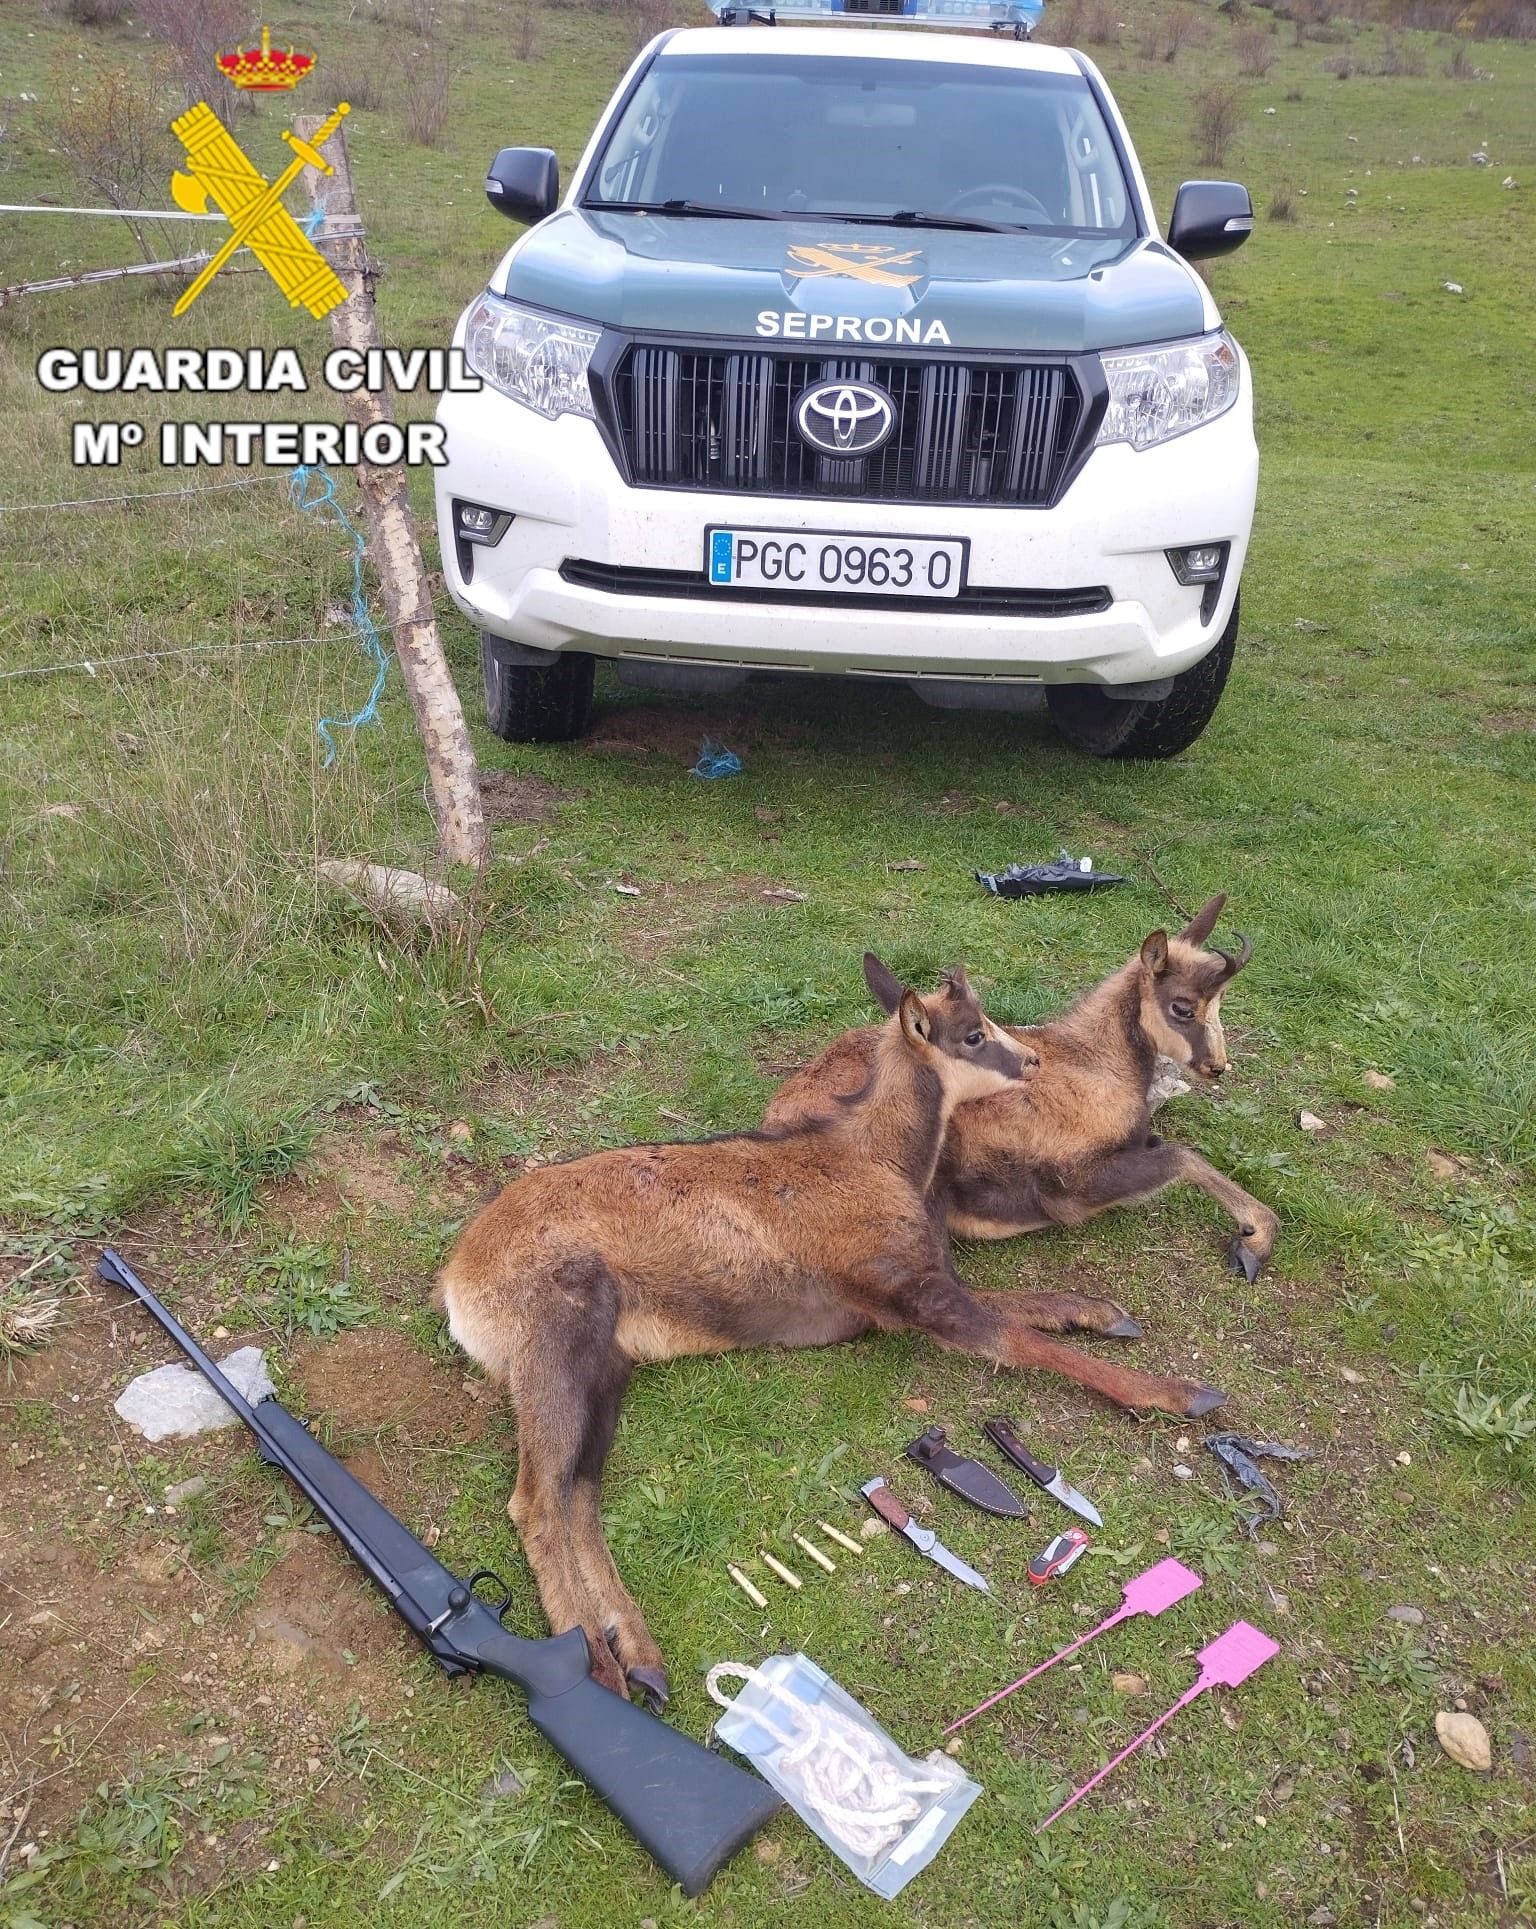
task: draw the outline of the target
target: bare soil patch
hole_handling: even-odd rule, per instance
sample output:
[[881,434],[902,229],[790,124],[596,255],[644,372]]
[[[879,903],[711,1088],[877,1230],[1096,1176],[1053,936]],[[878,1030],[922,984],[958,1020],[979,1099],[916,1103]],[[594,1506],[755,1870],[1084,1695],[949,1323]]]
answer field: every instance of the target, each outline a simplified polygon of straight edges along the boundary
[[723,912],[752,905],[784,910],[791,909],[794,901],[764,895],[785,888],[774,880],[755,874],[738,874],[725,877],[671,881],[646,889],[642,897],[621,899],[622,946],[627,955],[641,962],[652,962],[684,944]]
[[749,707],[704,711],[680,706],[646,704],[600,711],[583,749],[590,754],[652,755],[665,757],[690,769],[698,759],[704,737],[745,757],[747,752],[804,740],[806,729],[781,720],[770,723]]
[[486,817],[490,825],[511,824],[540,824],[555,821],[560,806],[586,796],[585,790],[564,788],[536,775],[489,768],[481,772],[481,794]]
[[405,1447],[462,1445],[484,1433],[484,1412],[463,1392],[463,1376],[426,1357],[419,1346],[404,1333],[379,1328],[364,1328],[338,1334],[334,1339],[307,1347],[293,1362],[293,1373],[303,1392],[307,1414],[328,1419],[346,1435],[389,1435],[392,1443]]

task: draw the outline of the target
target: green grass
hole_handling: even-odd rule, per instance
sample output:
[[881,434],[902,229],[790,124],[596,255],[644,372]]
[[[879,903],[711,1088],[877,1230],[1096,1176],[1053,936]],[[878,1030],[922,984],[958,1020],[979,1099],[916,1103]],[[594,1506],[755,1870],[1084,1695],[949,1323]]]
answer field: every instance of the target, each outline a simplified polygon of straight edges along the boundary
[[[1153,872],[1190,905],[1223,888],[1257,955],[1226,1003],[1235,1067],[1219,1103],[1180,1102],[1168,1123],[1281,1213],[1277,1268],[1254,1287],[1224,1278],[1213,1210],[1183,1193],[1076,1233],[960,1252],[978,1286],[1088,1279],[1144,1315],[1148,1367],[1207,1372],[1231,1392],[1233,1425],[1323,1450],[1275,1472],[1289,1512],[1256,1543],[1240,1536],[1206,1454],[1044,1381],[1011,1386],[913,1340],[672,1364],[637,1377],[605,1492],[612,1541],[673,1667],[679,1724],[704,1732],[708,1664],[801,1645],[920,1754],[947,1721],[1112,1603],[1125,1573],[1171,1549],[1207,1577],[1176,1628],[1137,1623],[1074,1674],[969,1730],[963,1756],[986,1799],[896,1909],[925,1924],[1286,1925],[1327,1906],[1339,1923],[1491,1923],[1536,1917],[1531,1734],[1536,1066],[1530,995],[1536,566],[1529,291],[1535,279],[1536,49],[1479,44],[1484,81],[1448,79],[1449,40],[1404,34],[1426,75],[1332,77],[1338,52],[1375,65],[1381,33],[1292,45],[1244,93],[1240,141],[1220,168],[1197,161],[1189,95],[1235,67],[1226,20],[1202,8],[1205,41],[1171,63],[1098,47],[1166,217],[1178,180],[1228,171],[1254,188],[1256,235],[1210,278],[1254,365],[1264,469],[1236,671],[1216,723],[1191,753],[1162,768],[1096,765],[1070,756],[1038,721],[933,714],[901,690],[776,685],[735,704],[645,704],[604,680],[599,740],[641,712],[663,726],[660,750],[510,749],[479,727],[473,636],[443,601],[444,631],[486,768],[543,777],[572,793],[552,822],[498,828],[477,955],[397,939],[313,881],[316,855],[431,864],[418,743],[400,684],[327,772],[313,726],[360,703],[372,674],[334,614],[350,580],[346,544],[272,485],[180,502],[0,518],[7,587],[0,669],[274,637],[319,641],[0,682],[0,1201],[11,1271],[150,1213],[170,1272],[181,1235],[222,1281],[212,1317],[246,1315],[306,1344],[362,1315],[460,1370],[423,1303],[425,1281],[473,1196],[450,1190],[460,1118],[476,1163],[751,1123],[782,1069],[867,1013],[857,959],[868,944],[919,983],[962,956],[997,1016],[1032,1020],[1119,961],[1168,913]],[[892,1918],[789,1821],[694,1905],[682,1905],[489,1683],[461,1696],[402,1650],[385,1698],[333,1716],[323,1801],[252,1766],[189,1783],[174,1765],[198,1690],[159,1674],[157,1759],[104,1736],[76,1817],[0,1881],[0,1922],[349,1923],[871,1923]],[[631,48],[627,23],[562,7],[540,15],[537,61],[519,66],[482,9],[449,16],[454,112],[441,150],[412,149],[389,105],[348,125],[389,340],[439,343],[510,235],[478,192],[484,156],[509,141],[551,142],[570,165]],[[973,1422],[1011,1401],[1106,1512],[1095,1556],[1037,1598],[1023,1580],[1033,1542],[943,1503],[945,1538],[992,1575],[1003,1605],[961,1598],[888,1543],[754,1617],[720,1569],[821,1515],[852,1525],[857,1480],[899,1467],[915,1400],[974,1445]],[[163,485],[157,468],[81,477],[66,459],[71,400],[42,396],[31,370],[45,345],[172,340],[166,294],[140,282],[19,302],[0,316],[0,502],[32,502]],[[242,1458],[177,1528],[204,1587],[178,1650],[242,1641],[242,1612],[304,1524]],[[522,1626],[538,1612],[504,1509],[511,1424],[498,1410],[473,1446],[389,1453],[450,1562],[507,1573]],[[31,4],[5,46],[5,199],[77,199],[42,125],[49,94],[80,50],[137,62],[139,29],[83,34]],[[1188,1682],[1187,1653],[1242,1613],[1283,1639],[1283,1656],[1225,1706],[1203,1706],[1043,1839],[1034,1820]],[[320,1131],[394,1150],[412,1207],[297,1228],[271,1202],[304,1185]],[[1021,906],[984,899],[968,873],[1067,845],[1133,875],[1124,892]],[[219,281],[197,310],[198,340],[317,343],[255,277]],[[124,236],[35,221],[8,227],[6,279],[132,257]],[[25,1358],[5,1396],[15,1465],[44,1450],[72,1468],[70,1408],[30,1393]],[[1483,1712],[1497,1768],[1485,1785],[1439,1756],[1430,1721],[1460,1695]],[[339,4],[303,0],[282,21],[341,69],[378,45]],[[714,785],[684,775],[705,731],[742,752],[745,774]],[[197,1844],[237,1822],[260,1830],[260,1850],[227,1874]],[[285,107],[241,120],[242,140],[270,168]],[[173,1531],[145,1519],[111,1543],[114,1564]],[[186,398],[144,399],[142,419],[208,412]],[[506,1763],[528,1787],[507,1801],[481,1792]],[[1145,1702],[1113,1693],[1114,1668],[1149,1676]],[[1262,218],[1278,188],[1296,190],[1296,222]]]

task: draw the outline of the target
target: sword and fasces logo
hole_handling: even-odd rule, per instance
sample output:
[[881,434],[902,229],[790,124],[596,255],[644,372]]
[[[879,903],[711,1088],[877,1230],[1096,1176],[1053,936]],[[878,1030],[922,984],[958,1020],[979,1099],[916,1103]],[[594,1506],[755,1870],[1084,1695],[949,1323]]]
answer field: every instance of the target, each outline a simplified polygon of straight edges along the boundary
[[[835,277],[847,278],[882,287],[911,287],[925,278],[921,263],[921,249],[902,251],[889,245],[835,242],[789,246],[785,274],[800,279]],[[915,271],[906,274],[898,271],[910,267]]]
[[[173,174],[169,189],[178,206],[190,213],[206,213],[212,202],[230,221],[231,231],[223,245],[176,302],[173,315],[185,314],[239,247],[248,246],[293,307],[303,306],[318,320],[347,299],[346,288],[310,238],[283,206],[283,195],[309,165],[328,175],[335,171],[319,150],[337,131],[351,108],[343,101],[308,142],[286,129],[281,137],[293,152],[293,161],[269,184],[206,102],[201,101],[171,124],[185,151],[188,167]],[[219,54],[218,68],[239,90],[290,91],[315,68],[314,54],[271,47],[269,30],[263,26],[260,45]]]

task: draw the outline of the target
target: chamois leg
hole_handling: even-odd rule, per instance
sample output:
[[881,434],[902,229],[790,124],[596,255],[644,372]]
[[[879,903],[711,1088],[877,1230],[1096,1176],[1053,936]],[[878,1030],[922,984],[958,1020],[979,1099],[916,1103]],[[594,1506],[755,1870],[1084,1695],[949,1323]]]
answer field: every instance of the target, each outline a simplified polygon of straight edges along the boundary
[[1279,1224],[1275,1214],[1190,1149],[1153,1138],[1144,1146],[1107,1157],[1093,1167],[1079,1186],[1061,1195],[1042,1194],[1043,1203],[1056,1224],[1074,1226],[1110,1207],[1136,1204],[1150,1198],[1170,1184],[1182,1180],[1199,1187],[1224,1208],[1237,1223],[1238,1233],[1229,1250],[1229,1265],[1253,1281],[1272,1252]]
[[1086,1332],[1106,1337],[1137,1339],[1143,1337],[1143,1328],[1123,1307],[1109,1298],[1068,1293],[1028,1292],[989,1292],[985,1296],[987,1302],[1022,1319],[1035,1330],[1044,1333]]
[[[618,1291],[601,1260],[565,1263],[549,1286],[524,1309],[523,1344],[508,1351],[507,1372],[517,1417],[518,1475],[507,1511],[517,1528],[552,1632],[559,1634],[579,1625],[587,1637],[592,1677],[621,1697],[627,1695],[624,1676],[608,1643],[605,1616],[590,1592],[577,1544],[590,1551],[590,1535],[581,1532],[574,1514],[578,1476],[587,1442],[602,1436],[594,1422],[605,1383],[612,1387]],[[601,1544],[594,1505],[586,1519]]]
[[1192,1150],[1180,1147],[1183,1179],[1203,1190],[1233,1218],[1238,1229],[1227,1250],[1228,1267],[1234,1272],[1241,1272],[1251,1284],[1272,1256],[1280,1224],[1276,1214]]
[[1017,1307],[1029,1304],[1027,1295],[990,1295],[974,1293],[953,1275],[930,1274],[899,1296],[897,1304],[904,1323],[923,1331],[945,1348],[972,1354],[1005,1366],[1035,1368],[1057,1372],[1128,1408],[1161,1410],[1181,1417],[1196,1418],[1220,1405],[1226,1396],[1214,1388],[1187,1379],[1158,1377],[1116,1365],[1057,1342],[1034,1329]]
[[593,1387],[587,1427],[576,1465],[569,1512],[570,1531],[578,1566],[588,1594],[601,1620],[607,1645],[619,1661],[630,1687],[639,1689],[652,1712],[661,1713],[669,1697],[669,1684],[663,1657],[639,1609],[620,1576],[603,1533],[600,1518],[601,1473],[615,1434],[621,1404],[634,1366],[629,1357],[615,1347]]

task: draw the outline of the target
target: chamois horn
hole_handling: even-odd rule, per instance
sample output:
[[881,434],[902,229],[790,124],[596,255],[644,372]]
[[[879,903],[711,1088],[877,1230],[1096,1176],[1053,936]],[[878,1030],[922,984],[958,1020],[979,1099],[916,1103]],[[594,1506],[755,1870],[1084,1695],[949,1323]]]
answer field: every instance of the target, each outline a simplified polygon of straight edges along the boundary
[[1219,947],[1209,947],[1223,962],[1222,982],[1228,980],[1248,964],[1253,954],[1253,946],[1251,941],[1246,935],[1238,933],[1238,949],[1235,954],[1224,950]]

